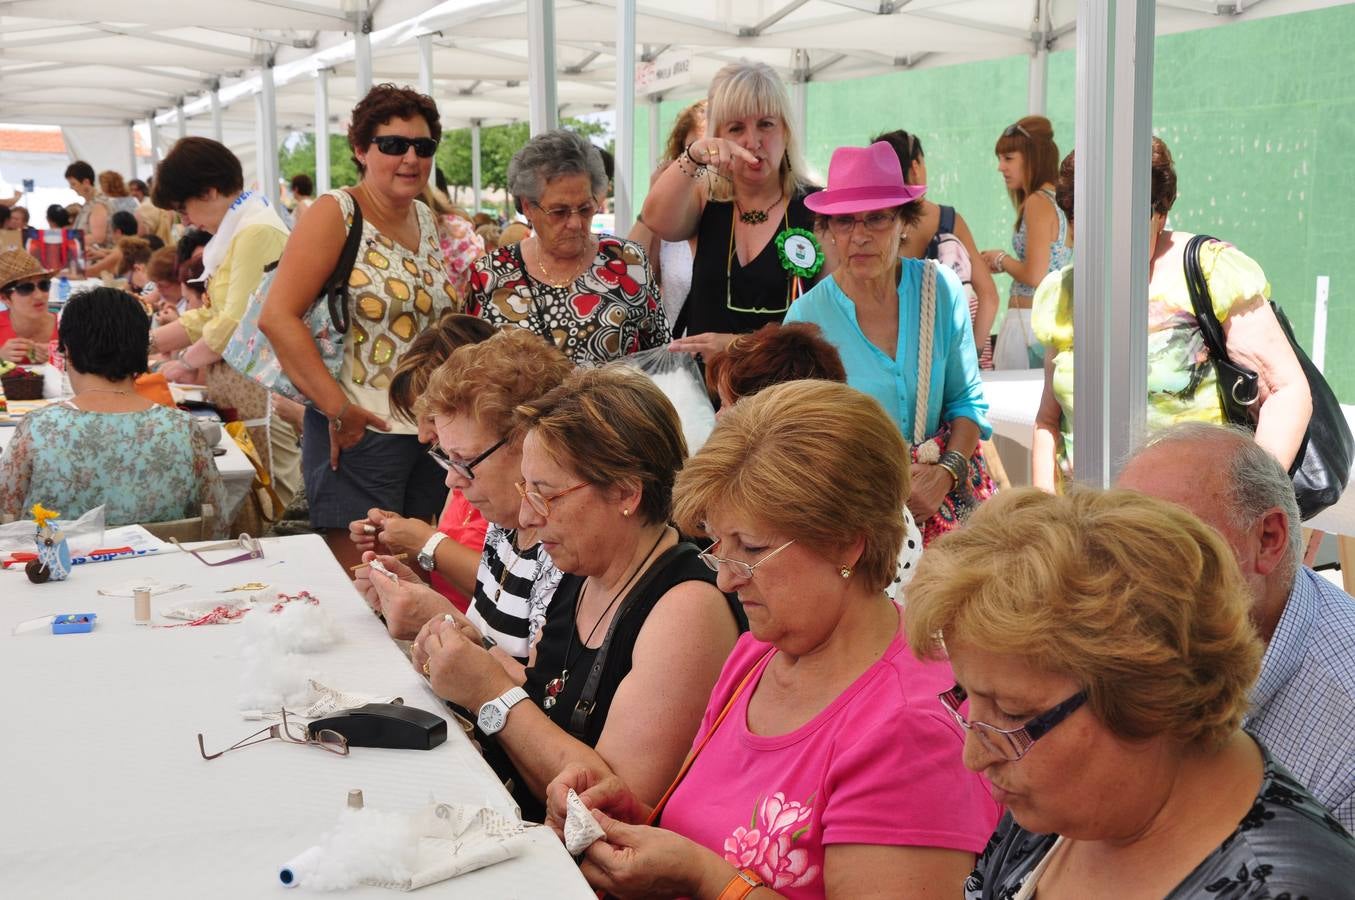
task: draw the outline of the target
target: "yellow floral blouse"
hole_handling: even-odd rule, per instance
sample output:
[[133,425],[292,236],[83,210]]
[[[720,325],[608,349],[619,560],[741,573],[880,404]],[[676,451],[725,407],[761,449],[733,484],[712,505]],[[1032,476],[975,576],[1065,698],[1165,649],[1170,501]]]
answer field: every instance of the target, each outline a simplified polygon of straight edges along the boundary
[[[1148,433],[1183,421],[1222,422],[1216,376],[1194,314],[1182,265],[1168,265],[1155,271],[1149,286],[1147,407],[1146,428]],[[1073,348],[1073,269],[1071,265],[1044,278],[1035,293],[1032,314],[1033,332],[1053,356],[1053,389],[1062,409],[1060,463],[1066,475],[1072,475],[1074,353]],[[1215,314],[1222,323],[1238,304],[1259,296],[1269,300],[1270,287],[1259,264],[1230,244],[1213,240],[1200,247],[1200,263],[1207,282]],[[1174,240],[1185,243],[1192,236],[1175,231]]]

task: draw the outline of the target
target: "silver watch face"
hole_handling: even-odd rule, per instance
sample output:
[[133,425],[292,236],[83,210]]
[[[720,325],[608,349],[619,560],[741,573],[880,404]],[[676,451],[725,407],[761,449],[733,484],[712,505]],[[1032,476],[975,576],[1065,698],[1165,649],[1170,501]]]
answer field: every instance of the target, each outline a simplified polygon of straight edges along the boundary
[[506,712],[498,702],[492,702],[484,705],[479,711],[477,723],[481,731],[487,735],[496,733],[503,728],[506,718]]
[[416,558],[419,565],[426,571],[432,571],[434,567],[434,560],[432,556],[422,551],[420,551]]

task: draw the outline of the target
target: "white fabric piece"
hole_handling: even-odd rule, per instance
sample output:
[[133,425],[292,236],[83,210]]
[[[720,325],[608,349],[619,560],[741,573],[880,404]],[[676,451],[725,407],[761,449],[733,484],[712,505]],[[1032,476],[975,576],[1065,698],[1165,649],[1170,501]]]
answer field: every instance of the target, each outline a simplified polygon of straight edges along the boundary
[[674,242],[660,241],[660,257],[661,297],[664,310],[670,328],[674,325],[691,290],[694,259],[690,243],[686,240]]
[[434,802],[413,813],[386,812],[369,808],[344,810],[335,829],[325,835],[319,844],[302,852],[280,870],[280,880],[285,884],[319,890],[339,890],[364,884],[410,891],[514,858],[524,851],[527,843],[523,824],[487,808]]
[[264,196],[247,191],[240,195],[227,211],[212,238],[204,248],[202,258],[204,269],[202,277],[204,282],[208,281],[224,259],[235,234],[240,230],[256,224],[276,226],[280,219]]
[[569,789],[566,797],[567,815],[564,827],[564,840],[567,852],[572,856],[578,856],[596,841],[605,837],[604,831],[573,789]]
[[993,357],[994,369],[1001,370],[1032,369],[1029,348],[1037,344],[1031,323],[1031,309],[1008,308],[1003,320],[995,344]]
[[658,373],[650,373],[650,377],[673,404],[679,416],[689,456],[694,454],[704,445],[715,425],[714,411],[704,387],[689,373],[679,368]]
[[[311,694],[303,705],[298,704],[286,707],[288,715],[303,719],[316,719],[325,717],[342,710],[352,709],[374,703],[391,703],[400,702],[402,698],[343,691],[330,687],[310,677],[307,682]],[[281,711],[271,709],[242,710],[242,716],[247,720],[281,720]]]
[[[219,608],[232,612],[250,609],[248,603],[227,599],[205,599],[182,602],[168,609],[160,610],[159,614],[164,617],[178,620],[195,621],[204,617]],[[228,617],[224,616],[215,620],[212,624],[236,624],[243,621],[244,617]]]

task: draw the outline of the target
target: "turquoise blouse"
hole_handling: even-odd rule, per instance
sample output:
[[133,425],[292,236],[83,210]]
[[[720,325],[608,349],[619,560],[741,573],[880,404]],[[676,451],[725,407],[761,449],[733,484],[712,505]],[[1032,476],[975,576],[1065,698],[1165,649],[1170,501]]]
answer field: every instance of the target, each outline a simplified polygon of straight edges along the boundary
[[[912,441],[917,379],[921,283],[925,261],[903,258],[899,291],[899,323],[897,347],[892,358],[870,342],[858,325],[855,306],[830,275],[796,300],[787,312],[784,322],[802,321],[817,324],[839,352],[851,386],[876,398],[907,440]],[[966,296],[955,273],[943,266],[938,266],[932,372],[927,411],[927,435],[936,435],[942,423],[965,417],[977,424],[984,439],[993,432],[986,416],[988,408],[980,378]]]

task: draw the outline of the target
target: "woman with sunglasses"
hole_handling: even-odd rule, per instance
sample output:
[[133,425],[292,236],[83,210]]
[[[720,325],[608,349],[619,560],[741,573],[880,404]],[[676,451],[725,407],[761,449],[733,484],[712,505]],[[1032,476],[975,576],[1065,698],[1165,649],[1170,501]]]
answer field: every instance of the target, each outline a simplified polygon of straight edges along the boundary
[[35,411],[21,419],[0,463],[0,523],[27,517],[35,502],[59,510],[69,519],[102,505],[108,527],[163,522],[201,516],[211,521],[207,529],[212,537],[224,535],[226,493],[206,441],[188,413],[147,400],[135,391],[135,377],[147,371],[149,319],[136,299],[122,290],[102,287],[70,297],[59,324],[59,344],[74,393],[68,400]]
[[[330,549],[340,561],[350,566],[360,561],[349,536],[349,523],[376,507],[426,521],[441,512],[446,498],[442,470],[427,456],[414,423],[392,419],[387,388],[411,342],[450,309],[458,312],[462,304],[447,278],[434,213],[418,199],[428,181],[442,127],[435,101],[410,89],[384,83],[373,88],[354,108],[347,138],[362,179],[355,188],[334,190],[314,201],[289,243],[258,319],[259,328],[268,337],[287,376],[310,401],[305,414],[301,463],[312,528],[323,530]],[[361,209],[363,242],[348,279],[349,327],[337,380],[326,367],[304,318],[338,264],[355,208]]]
[[785,322],[807,321],[818,325],[843,358],[848,384],[876,398],[911,445],[913,466],[908,507],[922,529],[924,544],[960,525],[972,507],[994,493],[994,485],[978,443],[991,435],[966,296],[955,272],[933,260],[901,259],[899,253],[907,207],[921,198],[926,186],[905,184],[898,156],[890,144],[882,141],[865,148],[843,147],[833,152],[827,188],[805,199],[839,262],[833,273],[792,305]]
[[676,772],[698,726],[705,701],[740,630],[732,601],[719,592],[695,545],[684,541],[669,523],[674,479],[686,455],[677,411],[648,377],[625,366],[576,371],[559,388],[518,408],[515,430],[522,433],[520,526],[533,530],[543,549],[566,574],[556,591],[523,680],[513,680],[481,647],[478,629],[435,619],[420,633],[412,659],[429,673],[434,691],[476,714],[487,759],[502,778],[512,779],[515,797],[527,820],[543,820],[545,788],[573,753],[598,754],[648,802],[655,802]]
[[48,310],[48,298],[53,271],[45,270],[37,259],[20,249],[14,248],[0,252],[0,301],[7,307],[0,312],[0,360],[21,364],[41,364],[47,362],[51,345],[57,340],[57,316]]
[[1264,650],[1249,619],[1250,595],[1229,548],[1218,533],[1175,505],[1129,491],[1080,491],[1060,498],[1029,488],[1005,493],[984,507],[967,526],[926,554],[910,587],[905,616],[910,646],[923,659],[949,658],[957,684],[939,697],[946,711],[966,729],[964,763],[992,784],[995,799],[1008,809],[963,891],[967,900],[1038,897],[1168,897],[1173,898],[1354,897],[1355,841],[1254,737],[1240,728]]
[[594,810],[606,836],[588,849],[582,870],[592,886],[619,897],[764,898],[954,898],[999,815],[983,783],[961,764],[962,731],[934,699],[954,680],[949,665],[917,661],[908,651],[901,609],[885,596],[904,531],[899,511],[910,486],[905,447],[897,429],[873,399],[843,384],[798,380],[768,388],[737,402],[678,478],[676,520],[683,529],[702,529],[717,542],[702,557],[716,570],[720,589],[737,593],[752,631],[738,640],[708,698],[689,762],[660,806],[604,755],[573,754],[548,790],[552,825],[563,820],[565,792],[572,787]]
[[578,364],[601,364],[638,351],[665,346],[670,336],[648,258],[640,244],[611,235],[594,235],[590,226],[607,193],[608,181],[600,154],[586,138],[567,130],[552,130],[533,137],[511,160],[507,173],[509,190],[519,201],[533,233],[519,242],[502,239],[498,250],[474,263],[468,300],[470,310],[493,324],[527,329],[551,342]]
[[1025,369],[1043,366],[1043,348],[1035,337],[1031,325],[1031,310],[1035,289],[1048,273],[1060,270],[1073,261],[1072,236],[1067,218],[1054,199],[1060,157],[1051,122],[1043,116],[1026,116],[1003,131],[995,147],[999,170],[1016,212],[1012,255],[1000,249],[982,251],[981,255],[992,273],[1011,276],[1008,308],[997,337],[992,360],[996,369]]

